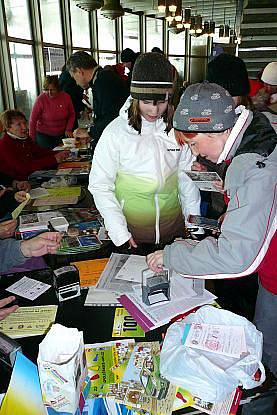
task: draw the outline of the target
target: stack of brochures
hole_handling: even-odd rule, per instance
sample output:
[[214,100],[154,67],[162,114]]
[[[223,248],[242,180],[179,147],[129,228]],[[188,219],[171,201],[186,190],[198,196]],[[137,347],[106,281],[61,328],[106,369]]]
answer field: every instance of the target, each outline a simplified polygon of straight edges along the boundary
[[136,343],[132,340],[119,340],[112,342],[86,345],[85,349],[88,368],[88,374],[91,380],[91,385],[88,398],[105,397],[122,404],[139,413],[146,413],[158,415],[170,415],[172,412],[173,404],[176,394],[176,387],[168,382],[160,373],[160,346],[158,342],[142,342]]
[[79,236],[69,236],[65,235],[62,239],[61,241],[61,245],[56,254],[58,255],[71,254],[75,254],[80,253],[87,252],[101,248],[101,242],[98,238],[97,235]]

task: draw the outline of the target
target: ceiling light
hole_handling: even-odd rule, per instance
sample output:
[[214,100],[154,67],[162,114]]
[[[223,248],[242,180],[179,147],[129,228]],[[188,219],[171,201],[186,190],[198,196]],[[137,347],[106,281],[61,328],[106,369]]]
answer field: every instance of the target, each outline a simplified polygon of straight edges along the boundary
[[166,0],[158,0],[158,9],[159,13],[165,13],[166,9]]
[[112,20],[113,20],[120,17],[124,15],[124,10],[122,6],[120,4],[120,0],[104,0],[104,5],[101,9],[100,11],[101,15]]
[[75,0],[76,4],[76,6],[84,10],[89,12],[100,8],[103,6],[104,2],[103,0]]
[[169,0],[168,3],[168,8],[170,12],[174,12],[175,14],[177,7],[177,1],[175,0]]

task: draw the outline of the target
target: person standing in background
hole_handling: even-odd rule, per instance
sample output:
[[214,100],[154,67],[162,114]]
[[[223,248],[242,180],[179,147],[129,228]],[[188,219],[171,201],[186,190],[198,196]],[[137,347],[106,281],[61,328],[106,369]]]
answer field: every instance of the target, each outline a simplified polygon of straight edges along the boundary
[[31,138],[40,146],[48,149],[52,149],[61,144],[63,136],[73,137],[73,127],[75,120],[75,113],[71,98],[66,92],[61,91],[59,81],[57,76],[49,75],[45,77],[43,85],[43,92],[38,97],[35,102],[31,113],[29,125],[30,132],[29,133]]

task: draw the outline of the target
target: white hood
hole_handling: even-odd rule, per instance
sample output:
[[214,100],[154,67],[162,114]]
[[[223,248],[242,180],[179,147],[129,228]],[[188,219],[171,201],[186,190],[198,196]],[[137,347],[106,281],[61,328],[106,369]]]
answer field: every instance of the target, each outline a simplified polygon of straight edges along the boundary
[[217,164],[219,164],[225,160],[232,159],[237,149],[241,142],[243,136],[246,130],[252,121],[253,117],[253,112],[242,106],[237,107],[235,111],[239,115],[237,120],[226,142],[223,150],[218,159]]

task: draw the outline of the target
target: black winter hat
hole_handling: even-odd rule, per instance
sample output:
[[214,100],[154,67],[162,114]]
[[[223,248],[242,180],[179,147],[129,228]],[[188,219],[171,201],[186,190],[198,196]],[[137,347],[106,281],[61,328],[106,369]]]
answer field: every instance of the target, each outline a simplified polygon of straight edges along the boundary
[[164,55],[159,53],[150,52],[140,55],[136,61],[133,70],[130,90],[131,96],[136,99],[154,100],[154,101],[167,99],[172,94],[173,82],[173,73],[172,66],[168,60]]
[[121,54],[121,62],[130,62],[134,63],[137,57],[137,55],[132,49],[128,48],[127,48],[123,50]]
[[222,53],[210,62],[209,61],[207,72],[207,76],[206,78],[209,82],[218,84],[225,88],[232,96],[245,96],[249,94],[250,88],[247,70],[244,61],[238,57],[224,53]]

